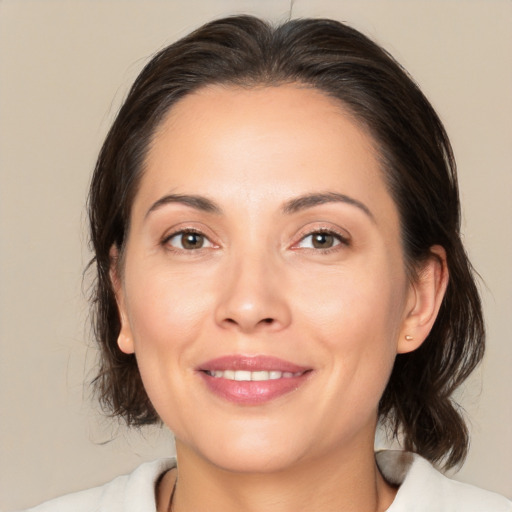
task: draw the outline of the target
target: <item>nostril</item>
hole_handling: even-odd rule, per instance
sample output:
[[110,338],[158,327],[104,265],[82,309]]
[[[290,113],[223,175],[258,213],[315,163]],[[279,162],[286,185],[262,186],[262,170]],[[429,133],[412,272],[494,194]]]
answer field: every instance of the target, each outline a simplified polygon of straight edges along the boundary
[[[256,322],[256,324],[261,326],[264,325],[272,325],[275,323],[275,319],[270,317],[266,318],[264,318]],[[230,325],[234,325],[236,326],[241,325],[243,328],[244,321],[240,322],[233,318],[228,317],[224,319],[225,324]],[[253,324],[255,328],[257,326]]]

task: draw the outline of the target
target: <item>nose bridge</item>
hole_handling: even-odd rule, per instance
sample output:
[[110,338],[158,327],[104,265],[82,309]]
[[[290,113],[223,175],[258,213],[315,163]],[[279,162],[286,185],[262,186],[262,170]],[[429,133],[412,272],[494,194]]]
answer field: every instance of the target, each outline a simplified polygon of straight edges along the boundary
[[285,285],[285,277],[279,264],[279,258],[271,252],[261,247],[251,249],[247,247],[239,253],[234,251],[228,259],[222,280],[222,289],[220,293],[216,314],[217,322],[224,327],[235,327],[246,332],[262,329],[280,329],[289,324],[291,318],[289,305],[286,300]]

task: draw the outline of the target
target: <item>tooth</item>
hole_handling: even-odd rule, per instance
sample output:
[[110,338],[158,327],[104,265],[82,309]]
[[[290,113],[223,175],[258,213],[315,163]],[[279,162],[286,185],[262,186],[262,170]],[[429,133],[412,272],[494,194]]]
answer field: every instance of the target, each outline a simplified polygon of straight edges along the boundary
[[269,372],[267,371],[256,371],[251,373],[251,380],[254,381],[262,381],[269,380]]
[[239,381],[250,381],[251,379],[251,372],[249,371],[237,370],[239,371],[235,371],[234,376],[234,380]]
[[210,376],[217,378],[223,378],[228,380],[243,381],[258,381],[275,380],[283,378],[291,378],[300,376],[304,372],[292,372],[270,371],[255,371],[253,372],[245,370],[215,370],[207,372]]

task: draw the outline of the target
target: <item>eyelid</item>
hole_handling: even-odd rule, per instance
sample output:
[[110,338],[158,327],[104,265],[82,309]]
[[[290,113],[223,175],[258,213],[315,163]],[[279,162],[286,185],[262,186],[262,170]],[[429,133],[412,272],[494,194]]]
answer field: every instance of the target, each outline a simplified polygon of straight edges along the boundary
[[[213,241],[213,236],[207,233],[209,230],[205,228],[201,229],[187,224],[178,224],[180,225],[174,226],[165,232],[160,241],[160,245],[165,246],[170,250],[192,252],[196,252],[205,249],[218,248],[219,244]],[[204,247],[197,249],[193,251],[184,249],[177,248],[169,244],[169,241],[176,236],[185,234],[186,233],[192,233],[200,235],[204,237],[211,245],[208,247]]]
[[[317,233],[322,233],[334,236],[340,243],[330,248],[324,249],[311,249],[318,252],[324,252],[334,250],[339,246],[347,246],[351,245],[351,237],[346,231],[329,225],[322,224],[313,226],[309,225],[301,229],[296,238],[296,240],[291,247],[293,249],[300,249],[298,246],[304,239]],[[303,248],[307,250],[309,248]]]
[[193,249],[189,249],[182,247],[176,246],[171,242],[175,239],[182,239],[186,235],[196,235],[205,241],[206,246],[204,244],[197,248],[194,248],[194,250],[199,250],[213,247],[213,244],[206,235],[192,231],[188,230],[184,230],[179,232],[178,232],[171,236],[169,236],[165,242],[175,249],[182,250],[190,251]]
[[178,235],[186,233],[193,233],[204,236],[204,237],[209,239],[209,237],[202,231],[196,228],[186,227],[181,227],[179,228],[169,230],[171,231],[166,232],[162,238],[162,243],[166,243],[167,242],[172,238]]

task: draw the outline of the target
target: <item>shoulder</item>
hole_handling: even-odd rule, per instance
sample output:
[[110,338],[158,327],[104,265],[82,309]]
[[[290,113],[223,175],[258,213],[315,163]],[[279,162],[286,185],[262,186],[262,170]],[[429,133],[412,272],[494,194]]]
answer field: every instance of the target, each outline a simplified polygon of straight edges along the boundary
[[397,495],[388,512],[429,512],[435,510],[450,512],[512,512],[512,502],[500,495],[471,485],[452,480],[435,469],[428,461],[417,455],[408,452],[390,451],[377,452],[377,462],[381,471],[386,479],[393,483],[400,485]]
[[128,475],[119,476],[105,485],[59,497],[27,510],[24,512],[90,512],[94,511],[115,512],[138,512],[142,510],[155,510],[155,483],[163,473],[176,465],[175,459],[161,459],[141,465]]

